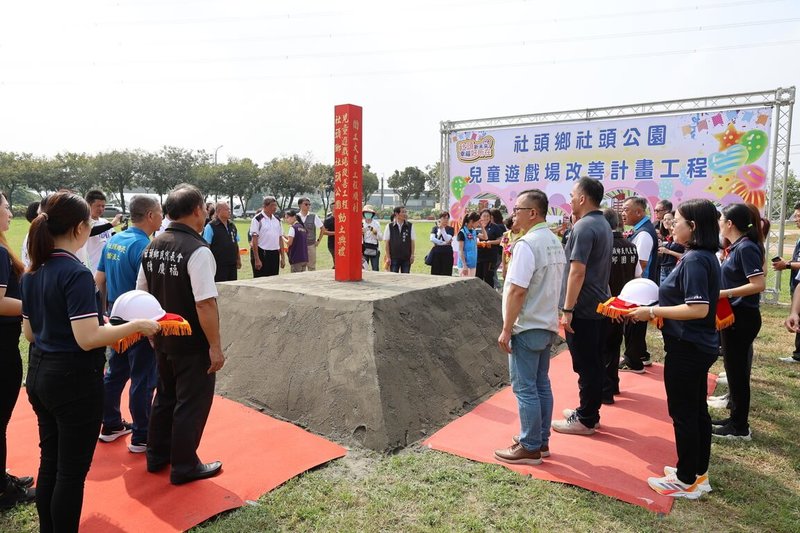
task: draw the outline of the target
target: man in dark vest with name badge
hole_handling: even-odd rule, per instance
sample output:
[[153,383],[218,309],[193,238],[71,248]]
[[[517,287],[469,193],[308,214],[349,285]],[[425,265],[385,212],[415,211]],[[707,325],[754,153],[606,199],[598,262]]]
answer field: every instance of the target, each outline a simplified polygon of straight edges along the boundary
[[[642,271],[641,277],[649,279],[658,284],[660,280],[660,268],[658,262],[658,239],[655,228],[646,213],[647,207],[647,201],[640,197],[632,197],[625,200],[622,213],[624,224],[633,226],[633,232],[629,239],[636,247]],[[624,329],[625,345],[625,353],[618,370],[640,374],[645,372],[644,366],[649,366],[651,362],[646,343],[647,321],[627,322]]]
[[407,221],[407,209],[403,206],[398,206],[393,209],[394,216],[394,220],[387,225],[384,232],[385,250],[385,264],[392,272],[401,273],[410,273],[410,268],[414,261],[415,241],[415,234],[411,223]]
[[164,310],[180,315],[190,323],[192,332],[189,336],[155,336],[155,345],[159,376],[150,422],[146,454],[148,472],[157,472],[171,465],[170,483],[178,485],[215,476],[221,471],[222,463],[218,461],[203,464],[196,454],[213,401],[215,374],[225,362],[220,339],[216,286],[214,280],[216,267],[213,255],[200,234],[205,223],[206,214],[203,196],[193,185],[180,184],[170,193],[165,203],[165,210],[173,223],[145,249],[136,288],[152,293]]
[[323,228],[323,221],[314,213],[310,213],[311,202],[309,198],[305,197],[301,197],[298,201],[298,205],[300,209],[298,216],[298,220],[305,227],[307,234],[307,246],[308,256],[307,271],[316,271],[316,249],[323,236],[322,230]]
[[214,282],[233,281],[237,280],[237,270],[241,268],[241,257],[239,251],[239,239],[237,227],[234,222],[230,220],[231,211],[227,202],[222,201],[215,204],[215,214],[210,223],[206,225],[203,231],[203,237],[209,245],[216,263],[216,272]]

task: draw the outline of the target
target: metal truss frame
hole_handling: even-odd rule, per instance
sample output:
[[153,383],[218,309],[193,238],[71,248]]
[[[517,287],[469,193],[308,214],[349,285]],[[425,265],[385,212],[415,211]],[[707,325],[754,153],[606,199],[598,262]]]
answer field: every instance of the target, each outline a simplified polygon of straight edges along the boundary
[[[771,151],[769,163],[767,200],[765,215],[773,224],[766,246],[767,258],[782,254],[787,210],[786,201],[793,107],[796,90],[792,87],[771,90],[636,104],[488,118],[440,122],[441,141],[440,146],[441,175],[440,188],[440,198],[443,206],[449,205],[449,135],[455,132],[471,130],[512,128],[521,126],[593,121],[654,115],[669,115],[690,112],[768,107],[772,109]],[[780,294],[781,275],[777,275],[773,286],[766,290],[763,297],[766,301],[777,302]]]

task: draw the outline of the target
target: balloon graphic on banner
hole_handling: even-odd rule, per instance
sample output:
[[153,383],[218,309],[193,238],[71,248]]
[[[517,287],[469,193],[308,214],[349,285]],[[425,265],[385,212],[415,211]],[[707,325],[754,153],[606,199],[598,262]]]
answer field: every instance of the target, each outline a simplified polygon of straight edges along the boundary
[[464,188],[466,187],[467,182],[464,177],[460,176],[455,176],[451,181],[451,189],[454,195],[457,200],[461,200]]
[[673,181],[669,180],[662,180],[659,184],[659,197],[663,199],[668,199],[672,197],[674,190],[674,185]]
[[679,181],[682,185],[687,186],[688,186],[692,185],[693,181],[692,177],[690,176],[689,175],[685,168],[680,171],[679,176]]
[[766,181],[766,173],[762,167],[755,165],[748,165],[739,169],[736,175],[739,181],[733,184],[730,191],[737,194],[746,202],[752,203],[760,209],[763,208],[766,202],[766,196],[763,188]]
[[738,142],[748,150],[748,156],[745,163],[749,164],[759,159],[763,154],[766,149],[768,142],[768,136],[763,130],[751,130],[743,135]]
[[748,160],[749,154],[748,150],[745,146],[736,144],[732,146],[724,151],[711,154],[708,159],[708,166],[715,174],[722,175],[733,173]]

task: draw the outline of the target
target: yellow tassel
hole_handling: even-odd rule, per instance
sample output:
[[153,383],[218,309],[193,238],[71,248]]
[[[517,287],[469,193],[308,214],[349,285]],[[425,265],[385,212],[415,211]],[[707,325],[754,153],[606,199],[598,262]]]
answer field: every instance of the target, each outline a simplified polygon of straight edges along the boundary
[[722,319],[716,318],[716,330],[720,331],[729,327],[733,325],[735,321],[735,317],[731,313],[731,315]]
[[160,322],[161,330],[159,334],[171,336],[187,336],[192,334],[191,325],[185,321],[181,322],[175,321],[164,321]]
[[142,337],[141,333],[134,333],[116,342],[112,347],[117,353],[121,353],[127,350],[139,341]]

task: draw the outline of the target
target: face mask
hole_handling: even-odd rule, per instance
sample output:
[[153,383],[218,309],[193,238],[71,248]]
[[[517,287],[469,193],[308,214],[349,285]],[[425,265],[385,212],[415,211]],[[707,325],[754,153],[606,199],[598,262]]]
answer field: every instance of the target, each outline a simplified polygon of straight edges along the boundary
[[364,212],[364,217],[366,220],[370,220],[372,219],[374,215],[371,213],[367,213],[369,212],[365,213]]

